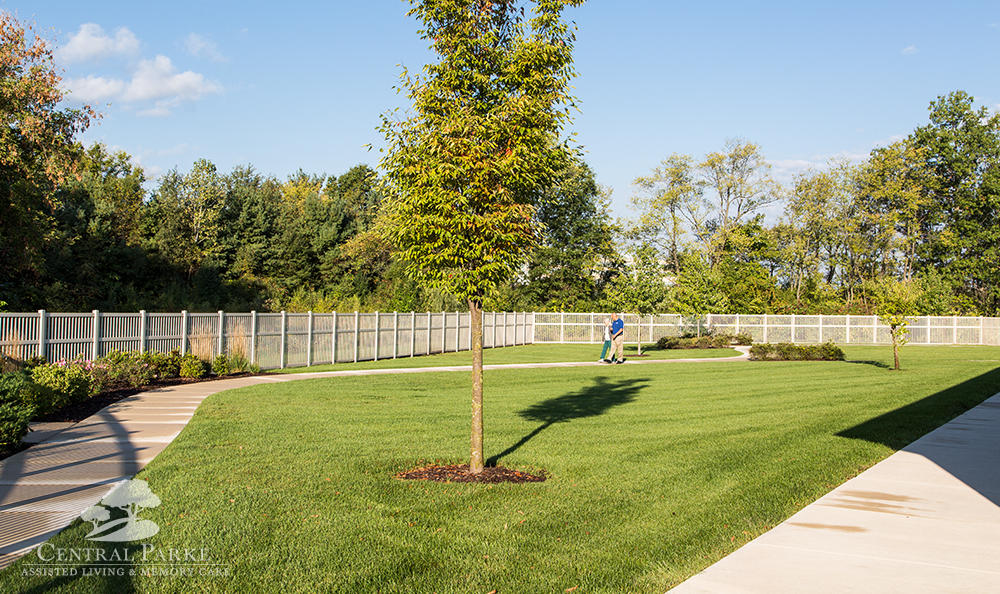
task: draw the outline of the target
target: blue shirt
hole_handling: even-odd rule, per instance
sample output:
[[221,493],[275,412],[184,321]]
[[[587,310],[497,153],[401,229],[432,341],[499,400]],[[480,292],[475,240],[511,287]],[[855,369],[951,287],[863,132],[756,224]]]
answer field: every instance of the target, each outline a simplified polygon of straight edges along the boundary
[[611,333],[613,338],[620,332],[624,329],[624,321],[620,318],[613,321],[611,327]]

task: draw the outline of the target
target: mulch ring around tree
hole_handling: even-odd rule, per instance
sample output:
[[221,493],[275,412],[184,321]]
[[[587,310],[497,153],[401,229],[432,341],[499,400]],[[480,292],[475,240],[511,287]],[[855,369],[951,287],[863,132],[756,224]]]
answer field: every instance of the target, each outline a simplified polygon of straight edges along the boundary
[[515,483],[544,482],[547,477],[544,472],[535,474],[520,471],[500,466],[488,466],[479,474],[470,474],[468,464],[444,465],[435,464],[397,473],[394,478],[405,480],[424,480],[440,482],[487,483]]

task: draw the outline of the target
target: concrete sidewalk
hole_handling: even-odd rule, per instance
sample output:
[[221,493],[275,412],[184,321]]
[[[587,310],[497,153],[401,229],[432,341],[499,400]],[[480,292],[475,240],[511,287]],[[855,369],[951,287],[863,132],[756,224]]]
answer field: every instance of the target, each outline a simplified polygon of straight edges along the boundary
[[[86,508],[99,502],[117,482],[133,477],[177,436],[206,397],[222,391],[258,384],[330,377],[417,373],[471,371],[471,366],[354,370],[246,377],[157,388],[119,401],[78,423],[40,423],[24,440],[38,445],[0,461],[0,570],[67,526]],[[486,365],[484,369],[508,369],[601,366],[598,362],[566,362],[493,365]],[[748,349],[739,346],[740,356],[722,358],[631,361],[625,364],[738,361],[747,359]]]
[[184,427],[204,398],[220,391],[266,382],[261,377],[247,377],[158,388],[129,397],[107,407],[78,423],[44,424],[38,434],[30,433],[26,440],[39,442],[24,451],[0,461],[0,568],[5,567],[70,524],[84,509],[98,502],[118,482],[132,477],[170,443]]
[[1000,393],[921,438],[804,508],[788,520],[671,590],[671,594],[715,593],[975,593],[1000,592]]

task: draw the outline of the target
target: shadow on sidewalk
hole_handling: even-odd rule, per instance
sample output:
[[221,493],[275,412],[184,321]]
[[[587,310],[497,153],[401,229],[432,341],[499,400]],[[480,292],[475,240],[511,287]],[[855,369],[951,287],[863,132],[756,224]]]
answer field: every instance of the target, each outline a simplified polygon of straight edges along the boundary
[[[838,436],[884,444],[894,449],[920,454],[960,480],[1000,507],[1000,402],[983,402],[1000,391],[1000,367],[837,433]],[[942,419],[950,420],[980,405],[980,411],[943,427]],[[919,438],[932,431],[936,431],[923,440]]]

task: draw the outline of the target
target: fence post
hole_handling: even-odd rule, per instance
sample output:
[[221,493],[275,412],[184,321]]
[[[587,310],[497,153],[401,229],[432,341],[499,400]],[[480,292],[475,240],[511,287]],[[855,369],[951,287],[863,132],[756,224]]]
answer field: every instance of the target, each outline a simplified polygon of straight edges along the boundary
[[823,319],[823,315],[819,315],[819,343],[823,343],[824,334],[823,329],[824,331],[823,323],[824,323]]
[[535,344],[535,327],[536,329],[535,318],[536,312],[533,311],[531,314],[531,344]]
[[441,353],[446,353],[447,351],[446,345],[447,331],[447,315],[445,311],[441,311],[442,319],[442,332],[441,349]]
[[791,341],[793,344],[797,344],[796,337],[796,314],[792,314],[791,318]]
[[145,353],[146,349],[147,329],[147,312],[144,310],[139,310],[139,333],[138,337],[139,347],[139,353]]
[[393,311],[393,359],[396,359],[398,355],[398,340],[399,334],[398,330],[399,326],[399,320],[398,311]]
[[952,316],[953,335],[953,339],[952,344],[958,344],[957,336],[958,330],[957,320],[957,316]]
[[844,316],[845,318],[845,340],[848,345],[850,341],[850,315],[848,314]]
[[44,309],[39,309],[38,314],[37,343],[36,356],[37,356],[45,360],[47,352],[47,339],[46,335],[47,313]]
[[415,311],[411,311],[410,332],[411,330],[410,351],[409,357],[413,357],[415,352],[415,336],[416,332],[415,325]]
[[91,360],[95,360],[99,358],[100,350],[99,346],[100,342],[100,312],[96,309],[92,311],[92,333],[91,356]]
[[[224,344],[225,330],[225,315],[223,310],[218,310],[218,327],[217,355],[221,355],[225,353],[224,349],[225,343]],[[144,318],[146,312],[142,312]]]
[[560,344],[565,342],[564,334],[565,324],[564,320],[565,316],[565,312],[561,310],[560,315]]
[[740,334],[740,314],[738,313],[736,314],[735,325],[735,334]]
[[353,361],[356,362],[358,361],[359,342],[360,331],[359,324],[360,319],[358,311],[354,311],[354,334],[353,357]]
[[492,315],[492,337],[491,348],[496,348],[497,344],[497,312],[493,310]]
[[455,311],[456,319],[456,340],[455,351],[456,353],[460,351],[460,340],[461,320],[461,316],[459,311]]
[[470,308],[469,317],[470,317],[468,331],[468,339],[469,349],[471,352],[472,348],[473,339],[472,334],[472,317],[471,319],[472,313]]
[[281,312],[281,323],[280,346],[280,351],[279,368],[284,369],[286,365],[287,330],[287,313],[283,309]]
[[380,312],[376,311],[375,314],[375,327],[374,350],[374,360],[378,361],[379,357],[380,335]]
[[258,328],[258,316],[256,310],[252,310],[251,313],[250,356],[250,361],[251,365],[256,364],[256,344]]
[[984,321],[982,316],[979,316],[979,344],[981,345],[985,344],[984,339]]
[[764,313],[764,317],[763,338],[763,342],[766,343],[768,342],[768,331],[769,327],[768,322],[768,314]]
[[431,354],[432,338],[432,315],[430,311],[427,312],[426,337],[426,348],[425,355]]
[[306,366],[312,366],[313,360],[312,352],[313,346],[314,324],[314,314],[312,310],[308,311],[307,333]]
[[338,323],[338,315],[335,310],[332,314],[333,318],[332,322],[331,349],[331,364],[335,364],[337,361],[337,345]]
[[186,309],[181,312],[182,316],[181,348],[181,355],[184,356],[187,352],[187,348],[189,328],[189,313]]
[[653,330],[654,322],[654,314],[650,314],[649,327],[649,340],[652,344],[656,340],[653,335],[654,329]]

